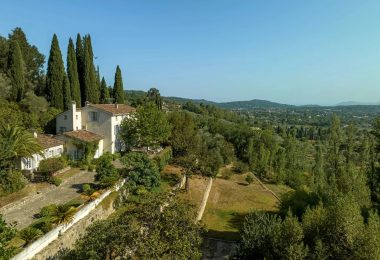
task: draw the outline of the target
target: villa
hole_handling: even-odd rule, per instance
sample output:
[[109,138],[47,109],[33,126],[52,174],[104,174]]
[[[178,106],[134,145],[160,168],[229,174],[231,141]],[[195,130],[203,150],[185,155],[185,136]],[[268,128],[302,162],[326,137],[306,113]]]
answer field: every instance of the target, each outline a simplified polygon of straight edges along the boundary
[[135,108],[124,104],[92,104],[86,102],[85,106],[80,109],[76,107],[76,103],[72,102],[70,109],[57,116],[56,121],[56,128],[57,138],[65,143],[66,153],[73,159],[78,159],[82,158],[84,151],[84,144],[95,143],[97,147],[94,158],[100,157],[103,153],[108,152],[112,153],[123,151],[124,147],[119,135],[120,125],[123,119],[130,116],[135,112]]

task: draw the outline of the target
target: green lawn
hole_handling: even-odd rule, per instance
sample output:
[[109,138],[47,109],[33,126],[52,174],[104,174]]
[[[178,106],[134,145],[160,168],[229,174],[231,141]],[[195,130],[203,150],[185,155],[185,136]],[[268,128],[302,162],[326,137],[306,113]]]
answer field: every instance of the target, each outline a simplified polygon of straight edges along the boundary
[[[235,240],[239,238],[238,231],[245,217],[250,211],[254,210],[277,211],[278,200],[269,192],[265,190],[262,186],[255,182],[249,185],[245,181],[245,174],[234,174],[228,180],[217,178],[214,181],[209,197],[205,212],[203,216],[202,221],[208,230],[208,236],[218,238],[230,240]],[[284,189],[283,187],[279,187],[279,189]]]

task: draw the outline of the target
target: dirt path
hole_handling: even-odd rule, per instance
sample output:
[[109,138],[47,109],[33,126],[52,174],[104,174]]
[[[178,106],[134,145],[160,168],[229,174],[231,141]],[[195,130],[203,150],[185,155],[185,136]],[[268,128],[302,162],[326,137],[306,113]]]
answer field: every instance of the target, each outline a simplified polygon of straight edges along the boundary
[[31,224],[35,220],[33,216],[39,212],[41,208],[47,205],[52,204],[58,204],[67,202],[79,196],[79,191],[81,190],[82,184],[86,183],[90,183],[94,182],[94,178],[95,172],[90,172],[82,171],[68,179],[58,187],[54,188],[36,196],[31,197],[26,203],[22,203],[11,208],[4,209],[0,210],[0,212],[3,216],[6,221],[10,223],[16,221],[17,223],[17,228],[21,229]]

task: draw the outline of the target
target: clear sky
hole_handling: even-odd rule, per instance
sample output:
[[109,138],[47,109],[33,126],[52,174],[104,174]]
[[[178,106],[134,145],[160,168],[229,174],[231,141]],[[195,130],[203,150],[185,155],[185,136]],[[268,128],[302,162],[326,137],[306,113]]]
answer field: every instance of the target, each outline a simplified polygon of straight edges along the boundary
[[76,38],[77,32],[91,34],[96,62],[109,84],[113,84],[114,71],[117,64],[121,66],[125,88],[146,90],[152,87],[158,88],[163,95],[206,99],[218,101],[261,99],[294,104],[332,104],[350,100],[372,102],[380,101],[380,0],[374,0],[287,0],[237,1],[211,0],[189,0],[167,1],[162,0],[110,1],[93,0],[29,1],[12,0],[1,2],[0,35],[5,36],[16,26],[22,27],[31,43],[47,56],[49,52],[52,35],[56,32],[65,60],[69,36]]

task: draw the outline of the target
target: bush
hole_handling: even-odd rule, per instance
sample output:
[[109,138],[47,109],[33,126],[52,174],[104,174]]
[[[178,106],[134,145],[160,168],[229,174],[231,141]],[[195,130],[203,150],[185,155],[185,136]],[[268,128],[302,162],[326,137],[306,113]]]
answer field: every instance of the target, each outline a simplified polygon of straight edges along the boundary
[[34,241],[43,235],[43,233],[40,229],[32,227],[28,227],[22,230],[21,230],[19,234],[22,239],[28,244]]
[[15,192],[24,188],[27,181],[21,172],[16,170],[12,170],[14,171],[1,171],[0,174],[0,184],[1,190],[5,193],[10,193]]
[[89,184],[83,184],[82,187],[82,192],[87,194],[91,191],[92,191],[91,185]]
[[249,173],[246,177],[245,179],[248,184],[251,184],[254,180],[254,179],[251,173]]
[[121,158],[121,162],[125,165],[125,173],[129,178],[128,184],[130,188],[134,189],[138,186],[143,186],[149,190],[152,188],[160,186],[160,175],[158,169],[156,165],[146,154],[137,152],[131,152]]
[[101,156],[97,161],[95,180],[99,182],[99,184],[103,187],[107,187],[111,186],[117,182],[120,178],[120,174],[119,173],[112,163],[112,161],[109,156]]
[[38,215],[40,216],[38,217],[46,217],[54,215],[57,210],[57,205],[55,204],[51,204],[43,207]]
[[96,167],[95,165],[91,164],[89,165],[88,166],[88,171],[94,171]]
[[38,171],[41,172],[49,174],[51,174],[64,168],[67,166],[67,163],[63,156],[59,158],[49,158],[41,161],[38,168]]
[[49,178],[48,182],[55,185],[55,186],[59,186],[62,182],[63,181],[59,178],[54,176],[50,178]]
[[234,163],[234,165],[233,170],[237,173],[244,173],[248,171],[249,169],[248,165],[247,164],[240,161],[238,161]]
[[50,231],[53,227],[52,218],[50,217],[46,217],[39,219],[39,220],[32,224],[32,227],[40,230],[44,233],[46,233]]
[[172,149],[171,147],[167,147],[159,153],[154,157],[154,161],[155,161],[157,166],[160,172],[161,171],[164,169],[164,168],[169,162],[172,157]]
[[230,169],[224,169],[221,174],[221,178],[226,179],[224,180],[228,180],[232,177],[233,173]]

